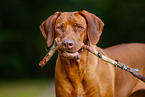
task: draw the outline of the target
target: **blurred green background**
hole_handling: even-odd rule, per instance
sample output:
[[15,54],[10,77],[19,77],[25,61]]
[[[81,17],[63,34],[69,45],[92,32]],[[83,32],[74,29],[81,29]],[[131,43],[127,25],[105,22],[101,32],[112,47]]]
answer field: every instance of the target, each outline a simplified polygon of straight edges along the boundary
[[[61,12],[70,11],[77,11],[86,10],[92,13],[101,18],[105,25],[104,28],[103,33],[99,42],[97,45],[102,48],[108,47],[114,45],[122,43],[138,42],[145,43],[145,0],[1,0],[0,3],[0,91],[7,87],[14,84],[13,86],[30,84],[36,88],[40,88],[42,86],[45,90],[46,85],[41,84],[44,83],[49,84],[50,79],[54,79],[54,72],[55,64],[57,56],[57,52],[46,65],[46,66],[42,68],[37,65],[47,52],[46,49],[46,41],[43,37],[39,28],[42,22],[57,11],[63,11]],[[30,97],[28,96],[15,96],[14,97]],[[38,93],[38,90],[35,91],[32,87],[33,92]],[[12,97],[14,96],[5,96],[4,97]],[[32,82],[40,83],[40,85]],[[31,87],[27,86],[26,89]],[[26,91],[23,88],[22,91]],[[30,96],[31,97],[37,97],[35,96]],[[45,97],[50,97],[49,95]]]

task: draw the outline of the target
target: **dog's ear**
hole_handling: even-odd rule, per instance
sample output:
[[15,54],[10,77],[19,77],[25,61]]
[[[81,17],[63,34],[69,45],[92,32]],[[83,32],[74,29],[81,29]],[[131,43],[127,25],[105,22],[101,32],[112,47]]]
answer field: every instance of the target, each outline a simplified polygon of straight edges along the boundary
[[87,31],[88,35],[88,37],[91,43],[95,45],[96,43],[97,45],[97,41],[98,42],[103,29],[104,24],[101,19],[96,16],[95,15],[88,12],[84,10],[83,11],[79,11],[79,12],[86,20],[88,27]]
[[60,17],[61,12],[56,12],[56,13],[47,18],[40,26],[40,29],[45,39],[47,39],[47,45],[48,47],[52,44],[54,36],[54,27],[56,20],[58,17],[59,15]]

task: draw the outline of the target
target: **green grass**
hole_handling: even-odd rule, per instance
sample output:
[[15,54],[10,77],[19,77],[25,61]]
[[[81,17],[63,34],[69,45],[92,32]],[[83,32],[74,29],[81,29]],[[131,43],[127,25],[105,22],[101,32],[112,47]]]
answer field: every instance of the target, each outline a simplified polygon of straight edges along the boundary
[[44,80],[38,79],[40,80],[24,80],[8,81],[0,81],[0,97],[55,97],[54,94],[54,90],[52,86],[54,85],[52,85],[52,81],[50,82],[49,80],[43,79]]

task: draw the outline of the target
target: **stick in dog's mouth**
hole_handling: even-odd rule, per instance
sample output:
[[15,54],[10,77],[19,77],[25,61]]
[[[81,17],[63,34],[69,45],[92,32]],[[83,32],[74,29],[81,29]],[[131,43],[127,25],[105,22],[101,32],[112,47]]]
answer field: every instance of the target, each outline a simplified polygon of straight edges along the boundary
[[[90,52],[104,61],[105,61],[115,66],[116,67],[122,68],[121,69],[126,71],[130,73],[135,77],[143,81],[144,83],[145,81],[145,77],[141,75],[138,73],[136,73],[140,70],[138,69],[129,67],[124,64],[121,63],[117,61],[115,61],[103,55],[90,47],[86,45],[82,45],[82,46],[78,52],[70,53],[72,52],[63,51],[59,50],[60,55],[61,55],[66,58],[73,59],[80,59],[80,55],[82,50],[84,49],[89,51]],[[51,49],[44,58],[40,61],[39,66],[43,67],[49,60],[53,55],[54,54],[57,49],[58,51],[58,46],[56,44],[55,42]]]
[[[45,66],[46,63],[50,60],[51,57],[53,56],[54,53],[56,52],[56,50],[58,50],[58,52],[60,55],[63,56],[64,58],[68,58],[68,59],[80,59],[81,56],[81,53],[83,49],[82,48],[84,46],[82,45],[82,47],[76,52],[63,51],[59,49],[59,47],[57,45],[55,41],[49,52],[45,55],[45,57],[40,61],[39,66],[40,66],[42,67]],[[59,50],[58,49],[59,49]]]
[[59,49],[58,52],[59,54],[65,58],[72,59],[80,59],[82,50],[82,48],[81,48],[76,52],[63,51]]

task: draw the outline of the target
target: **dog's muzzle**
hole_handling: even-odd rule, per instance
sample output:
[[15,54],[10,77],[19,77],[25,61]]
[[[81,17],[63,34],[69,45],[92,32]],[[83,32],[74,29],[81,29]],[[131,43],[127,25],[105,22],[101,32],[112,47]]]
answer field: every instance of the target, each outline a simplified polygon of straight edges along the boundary
[[[59,38],[56,38],[55,40],[58,46],[59,51],[58,49],[59,56],[60,55],[64,57],[64,58],[73,59],[80,59],[82,50],[82,46],[85,45],[81,42],[80,41],[76,43],[74,41],[70,40],[62,40],[61,42]],[[77,45],[78,44],[80,45]]]
[[82,50],[81,48],[79,51],[72,53],[73,52],[63,51],[59,49],[59,51],[58,51],[60,55],[64,57],[64,58],[73,59],[80,59]]

